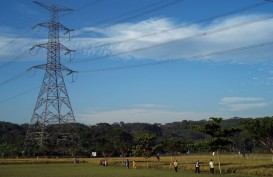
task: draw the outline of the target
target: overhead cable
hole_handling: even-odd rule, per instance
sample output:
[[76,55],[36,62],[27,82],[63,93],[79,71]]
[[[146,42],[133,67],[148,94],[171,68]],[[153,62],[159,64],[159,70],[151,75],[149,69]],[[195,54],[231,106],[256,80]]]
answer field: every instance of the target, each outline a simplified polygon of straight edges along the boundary
[[8,98],[1,100],[0,99],[0,104],[4,102],[6,102],[16,98],[20,97],[29,93],[41,87],[36,87],[34,88],[33,88],[29,90],[23,92],[14,96],[12,96]]
[[7,83],[19,78],[25,75],[26,74],[25,70],[24,72],[21,72],[14,76],[9,79],[6,80],[2,82],[0,82],[0,86],[1,86]]
[[[271,42],[266,42],[252,45],[235,48],[225,50],[217,51],[209,53],[204,54],[200,54],[187,57],[180,58],[169,60],[156,61],[154,62],[140,64],[115,67],[104,68],[91,70],[86,70],[78,71],[78,73],[89,73],[102,72],[119,70],[123,70],[128,69],[145,67],[157,65],[172,63],[177,62],[184,60],[195,59],[199,58],[203,58],[213,56],[230,53],[237,52],[245,50],[253,49],[254,48],[265,47],[271,45],[273,45],[273,41],[269,41]],[[29,93],[35,90],[40,87],[36,87],[31,89],[14,96],[1,100],[0,99],[0,103],[2,103],[11,100]]]
[[157,35],[163,33],[165,33],[177,30],[181,28],[202,23],[220,18],[224,17],[241,12],[245,11],[264,5],[268,4],[270,2],[266,2],[265,1],[258,3],[254,4],[235,10],[218,15],[195,21],[180,25],[177,26],[171,29],[167,29],[156,32],[151,33],[136,37],[130,38],[129,39],[106,43],[95,46],[90,47],[87,49],[91,49],[103,47],[105,46],[117,44],[126,42],[140,39],[148,37]]
[[111,57],[115,57],[123,55],[134,52],[150,49],[154,48],[168,44],[176,42],[180,42],[185,40],[192,39],[198,37],[203,37],[214,34],[237,28],[247,25],[248,25],[260,22],[266,20],[272,19],[273,17],[273,15],[269,15],[271,16],[266,16],[252,20],[247,21],[220,28],[215,29],[199,33],[191,36],[180,38],[174,40],[161,43],[147,47],[138,48],[130,50],[118,52],[118,53],[111,54],[103,56],[97,57],[90,59],[89,58],[87,59],[75,61],[71,62],[71,64],[75,63],[90,62],[92,61],[106,59]]
[[[155,3],[155,7],[149,8],[151,7],[147,6],[148,8],[149,9],[145,10],[144,11],[137,14],[126,17],[126,14],[131,14],[129,13],[131,12],[127,13],[117,16],[116,17],[123,17],[119,20],[115,21],[112,23],[108,25],[103,25],[105,26],[100,27],[100,29],[109,27],[115,25],[115,24],[123,22],[136,18],[150,13],[172,5],[182,2],[184,0],[177,0],[171,1],[166,3],[166,0],[162,0],[157,3]],[[111,19],[115,19],[115,17],[114,18],[109,18]],[[160,4],[163,2],[165,4]]]
[[90,70],[86,70],[78,71],[79,73],[94,72],[102,72],[107,71],[120,70],[127,69],[144,67],[163,64],[172,63],[184,60],[195,59],[209,57],[223,54],[236,52],[240,51],[247,50],[255,48],[264,47],[271,45],[273,45],[273,41],[269,41],[271,42],[267,42],[251,45],[235,48],[224,50],[212,52],[204,54],[200,54],[187,57],[185,57],[174,59],[164,60],[146,63],[141,64],[131,65],[116,67],[105,68]]

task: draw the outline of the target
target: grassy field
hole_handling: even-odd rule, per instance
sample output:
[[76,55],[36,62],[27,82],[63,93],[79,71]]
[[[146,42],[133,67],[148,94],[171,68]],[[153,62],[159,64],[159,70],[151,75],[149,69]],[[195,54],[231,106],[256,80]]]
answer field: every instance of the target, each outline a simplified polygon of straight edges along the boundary
[[[177,174],[174,170],[158,169],[146,169],[146,168],[134,170],[132,169],[127,169],[124,167],[116,167],[112,166],[104,167],[96,165],[90,164],[84,163],[86,164],[48,164],[16,165],[4,165],[0,166],[0,177],[172,177],[178,176],[195,177],[202,175],[200,174],[196,174],[182,170],[178,170]],[[205,177],[212,176],[207,173],[203,173],[202,176]],[[246,175],[230,175],[236,177],[246,177]],[[222,176],[224,175],[217,174],[213,176]],[[229,176],[228,174],[223,176]]]
[[[141,158],[129,158],[129,161],[136,160],[137,170],[127,169],[124,166],[124,162],[125,158],[108,158],[108,167],[100,166],[99,163],[100,158],[80,158],[80,164],[74,164],[72,158],[48,158],[42,157],[30,159],[0,159],[0,177],[110,177],[154,177],[185,176],[190,177],[201,176],[194,173],[194,164],[197,159],[201,162],[201,175],[205,177],[207,176],[211,176],[208,171],[208,163],[211,158],[215,161],[215,170],[216,174],[213,176],[224,176],[245,177],[250,176],[254,177],[263,176],[273,176],[273,162],[272,155],[256,155],[252,155],[246,158],[240,157],[236,155],[221,155],[222,167],[222,173],[221,175],[217,169],[217,158],[207,155],[193,155],[179,156],[172,158],[178,160],[179,164],[178,173],[175,173],[172,167],[170,168],[171,157],[161,157],[159,162],[155,157],[148,159]],[[147,164],[149,168],[147,170]]]

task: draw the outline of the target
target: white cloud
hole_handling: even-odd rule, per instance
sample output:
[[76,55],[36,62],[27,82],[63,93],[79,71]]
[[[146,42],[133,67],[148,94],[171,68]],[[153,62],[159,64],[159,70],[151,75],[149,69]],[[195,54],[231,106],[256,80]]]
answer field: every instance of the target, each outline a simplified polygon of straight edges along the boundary
[[232,111],[241,111],[253,109],[262,108],[266,107],[269,105],[266,103],[251,103],[249,104],[232,104],[228,105],[229,109]]
[[199,120],[208,118],[212,116],[214,114],[209,113],[189,112],[177,112],[161,110],[150,109],[138,108],[134,108],[130,109],[125,109],[109,111],[99,111],[89,112],[85,114],[82,114],[76,115],[78,123],[79,122],[80,122],[88,124],[93,124],[103,122],[111,123],[123,121],[127,123],[134,122],[160,123],[167,123],[176,121],[189,120]]
[[246,112],[246,110],[252,110],[264,108],[270,104],[264,102],[264,98],[248,97],[225,97],[220,101],[225,108],[218,111],[206,112],[184,111],[176,111],[168,110],[173,106],[167,105],[162,105],[149,103],[141,104],[136,104],[128,108],[124,108],[115,110],[99,109],[87,109],[85,113],[80,113],[76,114],[77,120],[79,122],[87,124],[94,124],[104,122],[111,123],[118,122],[122,121],[128,123],[138,122],[155,123],[161,123],[163,124],[177,121],[188,120],[192,120],[196,121],[198,120],[207,119],[210,117],[220,117],[224,118],[239,117],[251,117],[256,116],[258,117],[267,116],[262,113],[258,111],[253,113]]
[[143,104],[138,104],[134,105],[134,107],[141,108],[164,108],[169,107],[171,106],[162,105],[154,104],[147,103]]
[[222,98],[221,102],[225,103],[229,103],[244,102],[250,102],[257,101],[261,101],[265,100],[263,98],[247,97],[226,97]]
[[[251,15],[245,16],[234,17],[222,20],[215,21],[208,25],[194,25],[177,28],[177,26],[184,26],[181,24],[175,24],[172,20],[167,18],[151,19],[133,24],[128,23],[124,24],[119,24],[106,29],[96,30],[104,36],[96,39],[95,37],[96,42],[117,42],[114,44],[103,49],[111,53],[117,54],[129,51],[131,51],[119,57],[121,58],[145,58],[161,60],[166,59],[182,58],[202,54],[245,46],[266,42],[270,39],[271,35],[270,29],[273,27],[273,19],[258,22],[246,25],[237,25],[244,22],[260,18],[267,15]],[[235,61],[244,62],[248,62],[252,60],[257,60],[259,61],[270,58],[270,51],[269,47],[264,47],[260,53],[255,50],[249,50],[245,52],[237,52],[234,56],[234,54],[223,55],[215,57],[200,58],[197,60],[211,59]],[[220,29],[232,26],[231,29],[223,31]],[[208,35],[210,33],[203,34],[208,31],[214,31],[214,34]],[[91,45],[87,43],[86,45],[82,45],[83,48],[87,48]],[[159,33],[163,30],[168,31],[168,32]],[[90,49],[94,51],[93,44]],[[146,50],[136,50],[146,48]],[[123,41],[122,43],[118,43],[118,41]],[[83,31],[87,31],[86,27]],[[218,30],[223,32],[215,32]],[[86,41],[86,37],[82,39]],[[237,29],[236,26],[240,26]],[[152,33],[154,35],[148,35]]]
[[31,60],[35,58],[35,59],[39,58],[39,59],[43,58],[44,60],[45,56],[41,57],[36,57],[36,56],[41,50],[40,51],[37,47],[35,50],[31,51],[30,50],[31,47],[35,45],[40,43],[44,43],[46,41],[42,40],[29,38],[16,38],[0,36],[0,60],[6,61],[9,60],[18,59],[17,61]]
[[[77,50],[78,58],[85,57],[107,56],[113,54],[120,54],[118,58],[127,59],[148,59],[159,60],[185,58],[189,60],[201,60],[228,61],[244,63],[247,62],[269,60],[271,57],[271,47],[264,47],[238,52],[201,58],[189,58],[193,56],[245,46],[267,42],[271,39],[273,24],[273,19],[266,20],[246,25],[237,25],[244,22],[260,18],[264,16],[268,16],[268,14],[252,15],[239,16],[216,20],[207,25],[201,24],[197,24],[189,26],[176,23],[171,18],[154,18],[135,23],[124,23],[115,25],[108,28],[100,29],[92,27],[85,27],[75,32],[76,36],[70,42],[62,41],[68,48]],[[9,58],[19,51],[27,50],[33,45],[39,43],[36,39],[26,38],[20,38],[7,47],[0,51],[0,61],[4,58]],[[7,33],[1,33],[0,47],[4,45],[9,41],[14,39]],[[224,31],[220,30],[229,26],[234,26],[230,29]],[[208,31],[215,31],[210,36]],[[222,31],[216,33],[217,30]]]
[[263,108],[268,106],[268,103],[265,103],[265,102],[264,98],[254,97],[225,97],[221,99],[221,104],[224,104],[230,112],[231,111],[243,111],[247,110]]

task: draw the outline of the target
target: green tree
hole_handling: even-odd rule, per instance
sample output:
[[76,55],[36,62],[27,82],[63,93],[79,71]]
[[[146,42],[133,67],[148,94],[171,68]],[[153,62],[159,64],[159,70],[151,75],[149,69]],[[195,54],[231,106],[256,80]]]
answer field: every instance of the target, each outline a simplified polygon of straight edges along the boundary
[[142,156],[146,159],[147,159],[147,169],[149,166],[148,158],[149,158],[156,154],[160,148],[160,145],[157,145],[155,144],[156,136],[152,134],[145,134],[147,135],[139,136],[137,139],[138,143],[135,148],[133,152],[137,153],[135,154],[140,154]]
[[114,127],[111,132],[111,142],[113,143],[113,147],[120,153],[124,156],[126,156],[131,150],[131,148],[133,144],[133,136],[129,133],[124,130],[123,130],[119,127]]
[[181,152],[185,151],[185,144],[183,142],[176,138],[172,138],[168,139],[163,139],[161,142],[164,150],[171,154],[171,163],[173,160],[173,156],[179,152]]
[[216,152],[218,159],[219,172],[221,173],[221,167],[220,158],[219,154],[220,150],[225,148],[232,143],[231,137],[232,137],[236,134],[241,131],[241,129],[234,127],[223,129],[221,126],[221,122],[224,120],[221,118],[210,117],[209,121],[204,127],[192,126],[193,129],[199,132],[210,135],[210,138],[207,140],[201,143],[201,145],[202,145],[209,148],[211,150]]
[[248,120],[244,125],[244,127],[254,139],[258,141],[273,153],[273,118],[271,117],[266,117],[268,118],[260,119]]
[[118,155],[122,154],[124,156],[128,154],[131,149],[133,142],[133,136],[124,129],[117,123],[112,124],[112,125],[105,123],[100,123],[90,127],[90,138],[92,143],[93,150],[104,156],[109,156]]
[[113,144],[111,143],[110,132],[112,131],[112,127],[110,124],[104,123],[100,123],[90,127],[90,131],[92,146],[93,149],[91,150],[98,152],[98,154],[102,155],[103,156],[110,156],[114,154],[115,150],[113,147]]

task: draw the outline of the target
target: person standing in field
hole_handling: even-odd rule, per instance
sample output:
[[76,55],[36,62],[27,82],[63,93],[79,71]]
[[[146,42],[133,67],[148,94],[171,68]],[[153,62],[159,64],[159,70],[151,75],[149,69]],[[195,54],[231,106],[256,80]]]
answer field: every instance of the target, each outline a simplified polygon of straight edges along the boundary
[[210,171],[211,174],[214,174],[214,164],[212,158],[209,163]]
[[129,161],[130,160],[126,159],[125,164],[125,165],[129,170]]
[[200,173],[200,164],[198,159],[197,162],[195,164],[195,173]]
[[106,158],[104,161],[104,166],[107,166],[108,164],[108,162]]
[[174,162],[174,169],[176,173],[178,169],[178,163],[176,159]]
[[136,169],[136,163],[134,159],[133,162],[133,169]]

